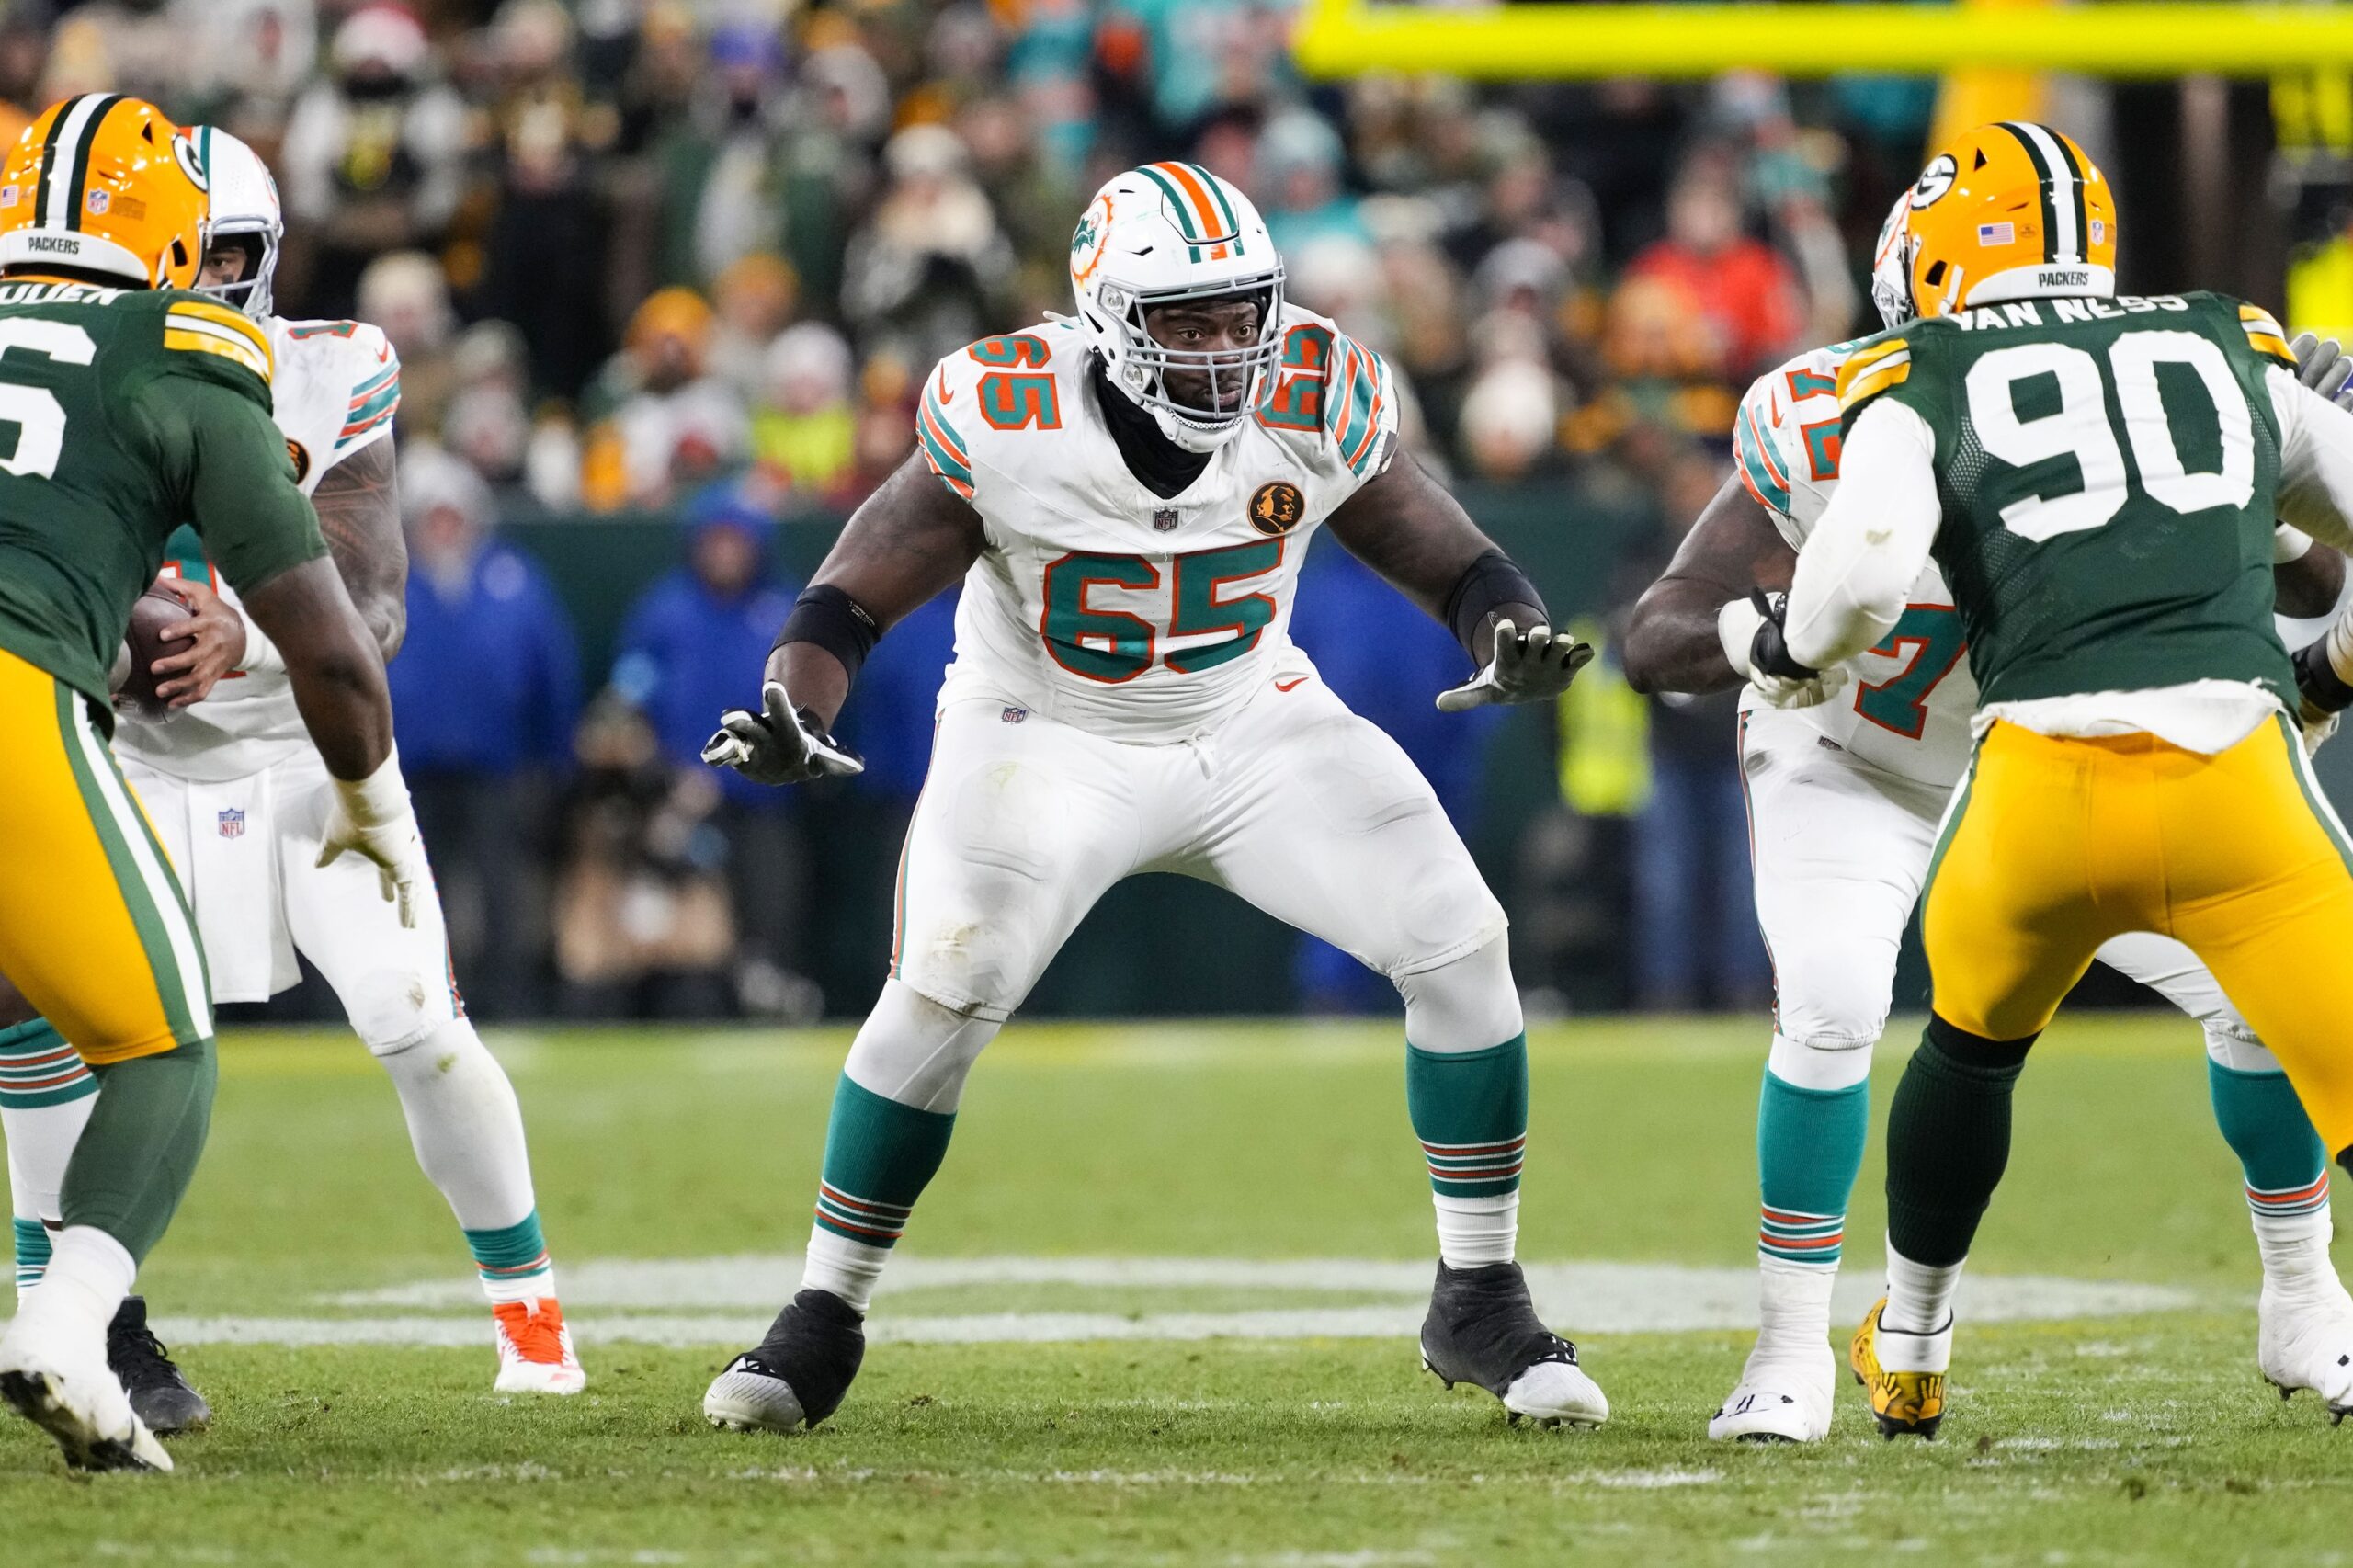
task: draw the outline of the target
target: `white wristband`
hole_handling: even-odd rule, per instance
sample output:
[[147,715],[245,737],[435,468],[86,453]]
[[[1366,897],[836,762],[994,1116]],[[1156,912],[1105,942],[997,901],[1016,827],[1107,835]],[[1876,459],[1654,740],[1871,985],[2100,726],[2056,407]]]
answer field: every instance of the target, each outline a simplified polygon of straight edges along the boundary
[[1745,679],[1753,677],[1750,657],[1756,633],[1764,621],[1764,615],[1749,600],[1741,599],[1725,602],[1717,614],[1717,630],[1722,648],[1732,667]]
[[244,615],[247,647],[244,657],[236,667],[245,674],[283,673],[286,667],[281,652],[249,615]]
[[2308,554],[2314,542],[2310,536],[2289,525],[2281,524],[2275,528],[2272,560],[2275,566],[2291,563]]
[[2353,612],[2339,618],[2329,631],[2326,651],[2329,663],[2339,678],[2353,685]]
[[331,779],[352,822],[366,828],[394,822],[411,813],[410,797],[399,766],[396,744],[377,769],[363,780]]

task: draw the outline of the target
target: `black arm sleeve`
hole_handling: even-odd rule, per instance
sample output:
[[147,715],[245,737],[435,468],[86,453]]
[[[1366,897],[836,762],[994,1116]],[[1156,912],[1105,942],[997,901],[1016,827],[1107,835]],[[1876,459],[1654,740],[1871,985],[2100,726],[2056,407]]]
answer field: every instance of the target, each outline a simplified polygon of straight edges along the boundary
[[1501,606],[1524,603],[1543,610],[1544,603],[1535,586],[1501,549],[1491,549],[1474,559],[1449,592],[1444,607],[1444,619],[1466,652],[1474,648],[1473,639],[1489,613]]
[[820,584],[802,590],[771,648],[802,641],[817,644],[841,661],[853,685],[864,660],[882,634],[876,619],[847,592],[833,585]]

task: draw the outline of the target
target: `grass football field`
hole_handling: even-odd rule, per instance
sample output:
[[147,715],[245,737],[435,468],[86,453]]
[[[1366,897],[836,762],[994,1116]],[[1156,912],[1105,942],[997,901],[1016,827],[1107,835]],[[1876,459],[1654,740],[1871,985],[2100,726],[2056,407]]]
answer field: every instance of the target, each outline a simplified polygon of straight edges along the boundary
[[[841,1413],[813,1435],[722,1435],[699,1419],[701,1388],[792,1289],[833,1079],[847,1035],[617,1032],[498,1035],[530,1123],[544,1218],[592,1384],[579,1399],[510,1402],[492,1395],[488,1322],[446,1210],[412,1165],[393,1094],[356,1042],[326,1035],[232,1034],[208,1164],[142,1283],[165,1335],[218,1411],[212,1431],[176,1441],[174,1477],[72,1477],[31,1427],[0,1423],[0,1562],[40,1564],[1166,1563],[1324,1568],[1565,1559],[1589,1562],[2342,1562],[2353,1549],[2353,1441],[2308,1394],[2283,1405],[2254,1369],[2254,1250],[2234,1164],[2211,1126],[2196,1027],[2157,1015],[2065,1020],[2039,1049],[2021,1086],[2016,1153],[1963,1291],[1952,1411],[1937,1443],[1880,1441],[1849,1388],[1831,1441],[1802,1449],[1710,1445],[1703,1427],[1745,1351],[1754,1221],[1750,1127],[1763,1031],[1758,1022],[1590,1022],[1539,1029],[1522,1250],[1549,1317],[1578,1340],[1614,1411],[1597,1433],[1508,1428],[1495,1402],[1421,1375],[1412,1345],[1432,1255],[1427,1187],[1404,1114],[1399,1033],[1390,1025],[1016,1026],[975,1074],[952,1150],[876,1303],[865,1373]],[[1847,1323],[1876,1285],[1881,1221],[1876,1138],[1849,1229]],[[1912,1030],[1899,1025],[1876,1085],[1882,1106]]]

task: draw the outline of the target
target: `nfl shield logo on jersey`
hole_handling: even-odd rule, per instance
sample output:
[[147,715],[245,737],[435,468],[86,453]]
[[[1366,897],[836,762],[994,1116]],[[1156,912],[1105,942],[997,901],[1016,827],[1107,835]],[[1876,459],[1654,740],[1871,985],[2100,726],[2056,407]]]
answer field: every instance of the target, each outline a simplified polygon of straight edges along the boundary
[[225,839],[234,839],[242,836],[245,829],[246,813],[242,808],[225,808],[218,812],[218,829],[220,836]]
[[1156,507],[1153,513],[1152,525],[1155,531],[1164,532],[1174,531],[1178,525],[1178,513],[1176,507]]

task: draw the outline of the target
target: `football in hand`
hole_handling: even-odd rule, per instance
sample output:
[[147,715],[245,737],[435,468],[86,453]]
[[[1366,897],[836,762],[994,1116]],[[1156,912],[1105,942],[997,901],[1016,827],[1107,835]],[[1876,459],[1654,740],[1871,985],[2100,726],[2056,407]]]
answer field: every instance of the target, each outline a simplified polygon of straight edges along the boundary
[[170,710],[156,693],[157,678],[151,668],[155,661],[173,653],[187,651],[187,642],[167,642],[159,636],[163,629],[191,618],[190,608],[163,585],[152,585],[134,602],[125,634],[125,645],[129,653],[129,669],[115,693],[117,709],[152,721],[167,717]]

